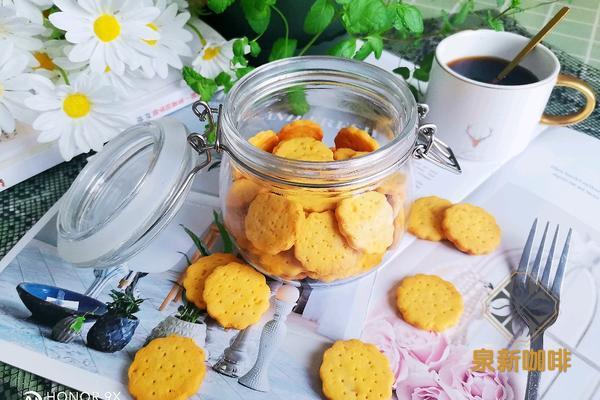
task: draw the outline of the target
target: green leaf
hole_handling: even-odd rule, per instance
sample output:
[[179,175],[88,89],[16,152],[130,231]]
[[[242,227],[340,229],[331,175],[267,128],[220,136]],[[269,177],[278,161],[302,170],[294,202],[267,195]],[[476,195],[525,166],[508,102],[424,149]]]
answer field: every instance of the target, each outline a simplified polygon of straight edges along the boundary
[[272,61],[285,58],[292,57],[296,49],[297,44],[297,40],[293,39],[279,38],[274,42],[273,47],[269,56],[269,61]]
[[182,254],[185,258],[188,266],[192,264],[192,263],[188,255],[184,252],[178,251],[178,253]]
[[84,325],[85,320],[85,316],[79,316],[75,318],[73,322],[70,326],[69,329],[77,333],[81,332],[82,329]]
[[506,0],[496,0],[497,7],[502,7],[504,5],[505,1]]
[[188,66],[184,66],[182,72],[182,76],[184,80],[191,89],[199,95],[201,100],[207,101],[211,99],[217,91],[218,87],[214,80],[206,78],[201,75],[190,67]]
[[261,50],[261,48],[258,42],[254,40],[249,43],[250,45],[251,55],[254,57],[258,56],[260,54]]
[[416,69],[413,74],[413,77],[417,80],[421,81],[426,82],[429,80],[429,72],[422,69]]
[[423,18],[421,11],[416,7],[412,5],[402,4],[398,4],[396,10],[400,21],[405,29],[411,33],[415,34],[419,34],[423,33],[424,29]]
[[210,255],[210,253],[207,249],[207,248],[202,241],[196,234],[186,227],[184,225],[180,224],[180,225],[188,235],[191,239],[202,256],[206,256]]
[[316,34],[323,31],[332,21],[336,10],[330,0],[316,0],[311,7],[304,21],[304,31],[310,34]]
[[409,84],[409,88],[415,99],[418,103],[420,97],[420,93],[419,89],[415,86],[411,84]]
[[236,78],[239,79],[253,70],[254,70],[254,67],[248,66],[246,67],[238,68],[235,70]]
[[369,41],[365,41],[356,53],[353,58],[359,60],[364,60],[372,53],[374,49]]
[[287,97],[291,112],[295,115],[302,115],[306,114],[310,110],[310,106],[306,99],[306,94],[303,88],[299,86],[297,86],[290,89],[287,94]]
[[230,90],[234,83],[232,80],[232,77],[228,73],[223,71],[224,72],[219,73],[215,79],[215,83],[218,85],[223,87],[226,93]]
[[208,0],[207,5],[209,9],[218,14],[223,13],[229,6],[235,2],[235,0]]
[[378,60],[381,56],[383,49],[383,40],[381,36],[377,35],[372,35],[367,37],[367,40],[371,46],[373,53]]
[[270,22],[271,14],[271,10],[270,6],[266,6],[263,1],[253,0],[241,0],[241,3],[244,14],[250,26],[257,34],[261,34],[265,32]]
[[213,217],[214,223],[217,227],[221,236],[223,243],[223,251],[226,253],[233,253],[233,243],[231,238],[225,227],[221,221],[218,213],[213,210]]
[[354,0],[344,5],[344,11],[342,15],[342,21],[348,33],[352,35],[366,35],[380,33],[389,28],[390,21],[387,7],[383,0]]
[[352,58],[356,50],[356,38],[349,38],[339,42],[330,49],[328,53],[333,56],[348,58]]
[[511,8],[520,9],[521,7],[521,0],[511,0],[511,4],[510,6]]
[[502,20],[493,17],[492,14],[490,10],[489,9],[486,17],[486,21],[488,25],[489,26],[493,29],[497,31],[503,31],[504,29],[504,25]]
[[421,69],[429,73],[431,70],[435,56],[435,52],[431,52],[427,54],[426,54],[419,64],[419,69]]
[[248,39],[246,37],[242,37],[244,38],[236,39],[233,43],[232,48],[234,56],[242,56],[242,58],[245,54],[245,48],[248,43]]
[[463,0],[463,1],[459,10],[456,14],[452,15],[451,20],[452,24],[456,26],[457,25],[463,25],[466,20],[469,14],[473,11],[474,7],[474,0]]
[[401,76],[406,80],[408,80],[410,77],[410,69],[407,67],[399,67],[395,69],[394,68],[393,72]]

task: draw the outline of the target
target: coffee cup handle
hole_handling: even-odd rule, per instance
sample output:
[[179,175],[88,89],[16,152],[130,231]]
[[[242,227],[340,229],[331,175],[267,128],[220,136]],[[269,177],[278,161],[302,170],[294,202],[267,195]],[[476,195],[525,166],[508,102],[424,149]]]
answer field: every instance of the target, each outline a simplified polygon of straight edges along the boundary
[[580,111],[571,114],[563,115],[558,115],[542,114],[541,123],[549,125],[571,125],[582,121],[588,117],[595,109],[596,101],[595,95],[593,90],[587,83],[580,79],[568,75],[560,74],[557,80],[556,86],[568,87],[577,90],[585,97],[586,103]]

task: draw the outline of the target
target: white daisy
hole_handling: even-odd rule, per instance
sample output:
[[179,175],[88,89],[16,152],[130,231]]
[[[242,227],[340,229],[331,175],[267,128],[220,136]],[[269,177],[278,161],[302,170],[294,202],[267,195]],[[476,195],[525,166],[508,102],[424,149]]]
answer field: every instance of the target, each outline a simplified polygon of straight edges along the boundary
[[[0,43],[5,42],[12,42],[16,51],[22,51],[28,53],[36,51],[42,47],[42,41],[35,36],[43,33],[46,29],[41,25],[35,24],[30,22],[25,18],[16,16],[15,10],[7,7],[0,7]],[[30,55],[30,60],[34,59]]]
[[177,6],[179,11],[185,11],[187,10],[189,5],[187,0],[172,0],[172,3],[175,3]]
[[49,9],[52,5],[52,0],[0,0],[0,6],[11,8],[15,10],[17,16],[25,18],[34,23],[41,25],[43,22],[43,16],[42,11]]
[[36,114],[24,105],[24,100],[31,95],[31,90],[44,83],[45,78],[29,73],[24,72],[28,69],[29,58],[23,53],[15,53],[11,42],[0,42],[0,132],[4,132],[9,133],[15,130],[15,120],[26,122],[30,122],[34,119]]
[[118,75],[108,68],[104,73],[97,75],[102,83],[103,84],[110,86],[114,89],[116,96],[117,94],[121,100],[129,100],[139,95],[147,85],[147,80],[142,76],[140,71],[133,71],[126,69],[122,75]]
[[156,0],[154,5],[160,10],[160,14],[157,19],[151,22],[148,26],[160,34],[160,39],[140,42],[138,44],[139,50],[149,56],[142,61],[142,68],[145,75],[149,78],[157,75],[163,79],[167,77],[169,65],[177,69],[183,68],[181,57],[188,57],[192,55],[190,47],[187,43],[193,39],[192,34],[185,29],[185,24],[190,18],[189,12],[178,13],[178,8],[176,3],[168,4],[166,0]]
[[135,47],[141,40],[159,40],[160,34],[148,26],[159,15],[159,10],[154,7],[146,7],[137,0],[79,0],[78,4],[71,0],[53,0],[62,11],[53,13],[49,16],[50,22],[58,28],[66,31],[65,38],[75,45],[69,53],[69,59],[74,62],[89,62],[91,70],[97,73],[104,72],[107,66],[117,74],[123,74],[126,65],[133,69],[137,69],[140,65],[142,56]]
[[72,47],[69,42],[62,40],[47,40],[39,50],[33,53],[36,63],[33,67],[34,71],[39,74],[52,79],[62,78],[60,68],[67,74],[80,71],[88,65],[84,62],[76,63],[70,61],[67,56],[68,52]]
[[50,81],[42,88],[38,89],[36,94],[26,99],[25,104],[32,109],[41,112],[32,125],[34,129],[40,131],[38,142],[52,142],[57,140],[61,154],[66,161],[78,154],[85,153],[91,150],[100,151],[104,143],[114,137],[132,123],[121,112],[121,105],[115,102],[115,95],[113,89],[109,86],[101,85],[94,76],[82,73],[77,76],[70,85],[55,85]]
[[193,69],[206,78],[213,79],[223,71],[232,74],[231,61],[234,55],[233,52],[233,44],[234,40],[217,42],[215,41],[210,41],[206,43],[196,58],[192,62]]

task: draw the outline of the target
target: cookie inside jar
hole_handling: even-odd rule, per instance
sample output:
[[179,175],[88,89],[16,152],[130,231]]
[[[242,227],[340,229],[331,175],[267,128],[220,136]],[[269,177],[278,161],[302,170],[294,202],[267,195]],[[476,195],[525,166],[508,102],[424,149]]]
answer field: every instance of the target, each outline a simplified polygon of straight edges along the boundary
[[[273,182],[262,178],[231,162],[228,178],[231,182],[225,195],[224,221],[227,228],[250,263],[266,274],[288,281],[306,280],[325,283],[340,282],[369,273],[381,263],[386,253],[397,246],[404,233],[407,205],[407,170],[399,166],[382,177],[366,183],[341,187],[318,188]],[[278,131],[271,130],[261,131],[250,137],[247,141],[260,150],[279,158],[317,163],[337,161],[341,163],[370,154],[380,148],[379,143],[365,130],[352,125],[339,129],[329,144],[323,140],[332,136],[324,134],[322,127],[316,121],[299,119],[282,126]]]
[[332,58],[315,60],[299,59],[270,65],[238,83],[228,95],[221,120],[223,145],[226,149],[221,167],[221,195],[225,223],[245,259],[262,272],[280,280],[305,283],[311,286],[345,283],[370,273],[383,264],[387,255],[398,245],[405,231],[406,210],[411,200],[412,151],[416,140],[418,120],[417,103],[407,87],[396,77],[368,64]]

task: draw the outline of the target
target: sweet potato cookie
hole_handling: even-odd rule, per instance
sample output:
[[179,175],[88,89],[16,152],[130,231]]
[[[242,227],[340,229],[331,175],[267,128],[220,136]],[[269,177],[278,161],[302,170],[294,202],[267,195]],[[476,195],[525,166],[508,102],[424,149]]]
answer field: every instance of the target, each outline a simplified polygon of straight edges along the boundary
[[276,254],[280,252],[291,248],[296,240],[297,233],[304,219],[304,212],[300,204],[285,197],[271,193],[260,193],[251,203],[245,218],[245,225],[246,235],[250,242],[259,250],[267,254]]
[[267,131],[262,131],[258,133],[252,137],[248,139],[249,143],[256,147],[261,149],[267,152],[271,153],[276,145],[279,143],[279,138],[275,132],[271,130],[265,130]]
[[393,223],[394,219],[392,206],[388,202],[386,196],[378,192],[371,191],[340,201],[336,209],[336,216],[339,226],[340,231],[354,249],[371,253],[383,253],[393,242],[394,227]]
[[204,292],[204,298],[206,302],[208,314],[226,328],[244,329],[250,325],[256,323],[269,307],[270,288],[267,284],[264,276],[248,265],[237,262],[234,262],[218,267],[210,274],[206,280]]
[[432,241],[441,241],[445,237],[441,225],[445,210],[453,204],[449,201],[435,196],[430,196],[417,199],[412,205],[407,223],[407,228],[409,232],[419,238]]
[[439,277],[434,275],[417,274],[403,279],[397,289],[397,307],[406,322],[421,329],[440,332],[457,324],[463,311],[463,299],[460,293],[451,282],[446,281]]
[[206,372],[204,351],[194,343],[193,339],[177,336],[167,336],[169,337],[155,339],[137,352],[128,370],[128,389],[135,400],[181,400],[189,398],[197,392],[200,387]]
[[275,255],[271,255],[265,254],[260,256],[259,261],[265,272],[289,280],[295,280],[302,279],[306,276],[305,271],[301,263],[295,258],[293,250],[286,250],[288,251],[281,252]]
[[285,194],[286,197],[299,203],[303,208],[307,212],[321,212],[335,209],[340,199],[337,197],[333,197],[321,194],[307,192],[307,191],[290,194]]
[[333,161],[333,152],[323,143],[311,137],[299,137],[286,140],[281,140],[279,144],[273,149],[273,154],[280,157],[297,160],[308,161]]
[[389,360],[378,349],[375,345],[369,344],[355,339],[343,341],[337,341],[328,349],[324,353],[320,371],[323,393],[328,400],[352,400],[356,399],[369,400],[387,400],[391,398],[394,379]]
[[445,210],[441,224],[446,238],[450,241],[460,250],[466,253],[474,255],[480,255],[489,253],[493,251],[499,246],[501,238],[501,231],[494,217],[482,208],[469,204],[457,204]]
[[309,120],[296,120],[282,127],[279,132],[278,136],[280,141],[287,140],[294,138],[303,137],[309,137],[319,141],[323,140],[323,132],[320,126],[316,122]]
[[249,179],[242,178],[234,181],[231,186],[227,195],[226,204],[229,207],[243,208],[248,206],[260,192],[267,189]]
[[202,257],[187,268],[183,282],[186,298],[199,308],[204,309],[207,307],[203,297],[203,293],[206,279],[213,271],[216,267],[224,265],[234,261],[241,261],[231,253],[215,253],[208,256]]
[[315,277],[321,275],[325,276],[333,275],[340,270],[346,270],[355,266],[358,260],[359,254],[347,244],[344,238],[338,230],[336,219],[333,211],[326,211],[321,213],[313,213],[309,214],[298,233],[296,244],[294,247],[295,256],[301,262],[305,269],[311,271],[311,276]]
[[368,154],[369,152],[360,151],[356,151],[352,149],[346,148],[339,148],[334,150],[334,155],[333,153],[334,160],[344,160],[362,156]]
[[361,152],[371,152],[377,150],[379,146],[378,142],[365,131],[354,126],[350,126],[341,129],[336,136],[334,140],[337,149],[346,148]]

